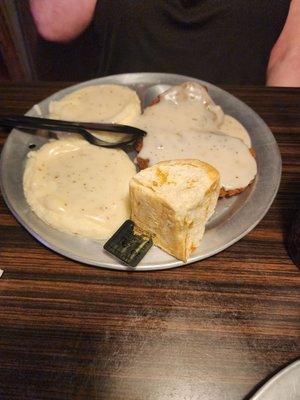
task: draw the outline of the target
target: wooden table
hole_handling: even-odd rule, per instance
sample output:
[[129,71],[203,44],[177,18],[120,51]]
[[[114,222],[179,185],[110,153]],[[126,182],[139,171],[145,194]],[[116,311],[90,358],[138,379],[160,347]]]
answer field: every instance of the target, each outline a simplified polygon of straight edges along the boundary
[[[299,271],[288,256],[284,243],[300,199],[300,89],[272,89],[248,87],[227,87],[226,89],[251,106],[269,125],[278,142],[283,160],[283,174],[279,192],[269,212],[254,230],[230,248],[211,258],[183,267],[164,271],[136,273],[114,271],[82,265],[61,256],[47,249],[36,240],[16,221],[0,197],[0,227],[1,267],[5,271],[0,281],[0,399],[43,399],[168,400],[235,400],[247,398],[268,376],[300,355],[299,292],[300,284]],[[0,85],[0,115],[22,113],[39,101],[68,84],[56,83],[45,83],[33,85]],[[0,138],[2,146],[6,138],[2,132]]]

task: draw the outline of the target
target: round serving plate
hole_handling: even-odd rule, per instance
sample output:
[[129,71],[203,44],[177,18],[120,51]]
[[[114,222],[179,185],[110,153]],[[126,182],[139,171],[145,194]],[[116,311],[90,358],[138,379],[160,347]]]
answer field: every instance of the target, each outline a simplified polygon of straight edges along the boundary
[[[57,92],[29,110],[27,115],[47,117],[49,101],[60,99],[69,93],[87,86],[111,83],[130,86],[138,93],[143,107],[149,105],[155,97],[171,86],[188,81],[194,81],[205,85],[214,101],[223,108],[224,112],[236,118],[243,124],[250,134],[253,148],[255,149],[258,172],[255,182],[242,193],[231,198],[219,200],[215,213],[208,223],[204,237],[199,247],[188,260],[188,264],[211,256],[225,249],[243,237],[261,220],[268,210],[277,192],[281,176],[281,159],[278,147],[272,133],[262,119],[248,106],[227,92],[207,82],[180,75],[161,73],[130,73],[99,78],[78,84]],[[39,219],[31,210],[26,201],[23,191],[22,179],[28,152],[37,149],[50,139],[36,135],[30,135],[15,129],[9,135],[4,146],[1,157],[1,187],[4,198],[10,210],[20,223],[37,239],[47,247],[69,258],[91,265],[120,270],[133,270],[125,265],[103,250],[103,242],[60,232],[52,228]],[[154,245],[135,270],[144,271],[173,268],[184,264],[158,248]],[[135,154],[131,147],[128,154],[133,158]]]

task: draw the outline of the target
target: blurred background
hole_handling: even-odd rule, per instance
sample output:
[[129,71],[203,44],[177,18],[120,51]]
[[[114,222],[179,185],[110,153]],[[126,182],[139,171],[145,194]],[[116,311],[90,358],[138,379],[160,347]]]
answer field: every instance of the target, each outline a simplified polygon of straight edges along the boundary
[[[91,39],[91,28],[88,28],[80,37],[69,44],[59,44],[44,41],[37,33],[29,8],[29,2],[21,0],[0,0],[0,82],[7,81],[25,81],[46,80],[79,81],[86,80],[93,77],[97,67],[96,58],[92,56],[96,50]],[[85,60],[81,64],[79,60]]]

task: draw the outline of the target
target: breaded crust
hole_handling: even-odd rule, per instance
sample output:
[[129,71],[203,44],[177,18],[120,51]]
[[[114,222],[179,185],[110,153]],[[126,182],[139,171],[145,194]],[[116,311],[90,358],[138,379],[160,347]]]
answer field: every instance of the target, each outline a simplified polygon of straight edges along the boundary
[[149,164],[149,159],[145,159],[138,157],[137,158],[137,162],[140,169],[141,170],[148,168]]
[[230,197],[238,194],[241,193],[248,187],[252,184],[254,180],[252,180],[247,186],[243,188],[239,188],[232,190],[225,190],[224,187],[221,187],[219,195],[219,198]]

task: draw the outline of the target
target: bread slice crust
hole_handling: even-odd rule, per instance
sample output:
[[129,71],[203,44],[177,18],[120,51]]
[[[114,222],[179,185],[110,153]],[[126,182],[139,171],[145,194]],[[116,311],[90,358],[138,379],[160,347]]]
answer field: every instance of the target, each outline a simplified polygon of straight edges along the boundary
[[[190,254],[197,248],[205,230],[205,224],[212,214],[216,205],[220,188],[220,179],[218,171],[210,165],[199,160],[189,159],[161,161],[149,168],[146,175],[141,172],[133,177],[130,182],[131,218],[136,226],[136,233],[151,237],[155,244],[178,259],[186,262]],[[191,179],[180,179],[180,175],[185,177],[188,171],[188,178],[191,172]]]

